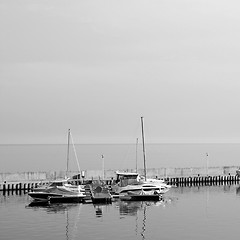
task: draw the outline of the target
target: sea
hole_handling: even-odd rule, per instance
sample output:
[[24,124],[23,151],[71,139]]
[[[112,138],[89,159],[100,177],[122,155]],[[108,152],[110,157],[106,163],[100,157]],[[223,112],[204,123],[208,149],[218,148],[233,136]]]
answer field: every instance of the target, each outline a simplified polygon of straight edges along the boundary
[[[169,144],[145,144],[146,168],[191,167],[211,167],[234,166],[240,166],[240,143],[206,143],[202,144],[192,143],[173,143]],[[68,167],[69,171],[88,170],[102,170],[104,161],[104,169],[117,170],[143,168],[143,150],[141,144],[77,144],[70,145]],[[65,171],[67,167],[67,158],[68,146],[65,144],[22,144],[18,145],[0,145],[0,173],[4,173],[48,171]]]
[[101,204],[95,205],[91,203],[87,204],[80,203],[70,204],[32,205],[31,199],[26,192],[11,192],[4,194],[0,192],[0,240],[10,240],[14,239],[23,240],[77,240],[81,239],[88,240],[96,239],[101,240],[124,240],[128,239],[137,240],[157,240],[159,239],[170,240],[182,239],[187,240],[219,240],[234,239],[238,237],[240,217],[239,211],[240,205],[240,184],[224,184],[225,185],[189,186],[173,187],[164,196],[163,200],[156,202],[134,202],[124,201],[117,199],[110,204]]
[[[142,239],[151,240],[159,239],[172,240],[181,239],[188,240],[212,240],[216,239],[221,240],[237,238],[240,219],[239,209],[240,205],[240,185],[236,183],[219,185],[197,186],[174,186],[164,196],[163,201],[153,202],[128,202],[117,200],[105,205],[81,204],[56,204],[41,206],[32,204],[32,200],[26,192],[0,192],[0,240],[12,239],[25,240],[56,240],[91,239],[118,240],[127,239],[138,240]],[[147,167],[155,168],[166,167],[193,167],[206,165],[206,154],[208,154],[208,166],[239,166],[240,160],[240,144],[146,144],[146,159]],[[34,144],[32,145],[0,145],[0,160],[1,172],[16,172],[62,170],[66,169],[67,145],[60,145]],[[136,164],[140,167],[142,163],[142,151],[141,146],[130,144],[79,144],[72,147],[70,160],[72,169],[76,170],[78,161],[81,169],[102,169],[102,156],[104,154],[105,168],[114,169],[135,168]]]

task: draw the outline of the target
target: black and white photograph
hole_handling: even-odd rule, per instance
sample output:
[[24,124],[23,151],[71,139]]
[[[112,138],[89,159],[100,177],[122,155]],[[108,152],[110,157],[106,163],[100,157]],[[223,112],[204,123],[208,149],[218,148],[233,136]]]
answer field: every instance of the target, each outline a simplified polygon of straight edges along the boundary
[[240,2],[234,0],[42,0],[0,0],[0,240],[76,240],[80,239],[89,240],[160,240],[220,240],[233,239],[238,236],[240,195]]

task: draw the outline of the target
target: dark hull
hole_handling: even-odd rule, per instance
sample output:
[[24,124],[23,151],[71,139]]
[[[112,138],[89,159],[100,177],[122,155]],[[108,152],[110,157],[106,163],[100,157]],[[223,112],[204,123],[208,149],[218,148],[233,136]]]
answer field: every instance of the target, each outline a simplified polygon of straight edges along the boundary
[[57,203],[79,203],[84,202],[85,195],[80,196],[76,195],[65,195],[54,193],[36,192],[29,192],[28,195],[34,199],[34,201],[44,202]]
[[81,203],[85,201],[84,199],[86,198],[83,196],[51,196],[53,197],[49,197],[49,202],[52,203]]
[[27,194],[35,200],[38,201],[45,201],[43,200],[47,201],[50,197],[59,197],[63,195],[59,194],[53,193],[39,192],[30,192]]
[[135,194],[137,195],[128,195],[120,196],[120,199],[126,201],[159,201],[161,198],[161,196],[157,195],[141,195]]

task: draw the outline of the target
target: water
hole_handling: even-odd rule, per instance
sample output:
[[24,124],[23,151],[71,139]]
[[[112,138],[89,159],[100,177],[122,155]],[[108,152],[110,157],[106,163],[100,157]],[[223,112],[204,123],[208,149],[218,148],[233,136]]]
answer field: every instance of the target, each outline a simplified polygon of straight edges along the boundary
[[[147,168],[176,167],[206,167],[206,153],[208,153],[208,163],[209,167],[230,166],[239,166],[240,152],[240,144],[146,144],[146,162]],[[66,171],[67,145],[42,145],[0,145],[0,160],[1,172],[17,172],[40,171]],[[139,168],[143,168],[143,157],[141,143],[137,148],[137,153],[135,144],[81,144],[75,146],[78,159],[81,170],[102,170],[102,153],[104,156],[104,161],[105,169],[135,169],[136,165],[136,155]],[[70,155],[69,170],[76,171],[78,168],[73,148],[71,147]]]
[[[130,239],[134,240],[145,239],[149,240],[160,239],[173,240],[177,239],[192,240],[203,239],[207,240],[232,238],[238,236],[238,228],[240,217],[238,212],[240,200],[239,185],[223,185],[217,186],[182,187],[173,188],[167,193],[163,202],[145,202],[131,203],[116,201],[109,205],[75,204],[57,204],[49,206],[29,206],[31,200],[27,194],[11,192],[5,195],[0,192],[0,240],[17,239],[53,240],[94,239],[103,239],[107,240],[118,239]],[[209,166],[238,166],[240,157],[240,144],[146,144],[147,167],[201,167],[206,165],[206,151],[209,155]],[[67,145],[0,145],[0,158],[1,172],[12,172],[66,170]],[[101,154],[105,155],[105,169],[114,169],[135,168],[136,148],[135,144],[81,144],[76,147],[81,169],[102,169]],[[77,169],[73,153],[71,152],[70,167],[73,171]],[[139,168],[142,162],[141,146],[138,146],[138,152]]]
[[240,185],[220,185],[218,186],[202,186],[182,187],[172,188],[165,196],[164,201],[160,202],[125,202],[117,200],[111,204],[107,205],[79,204],[56,204],[49,206],[29,206],[31,200],[27,194],[23,194],[10,193],[4,196],[0,192],[0,239],[8,240],[13,239],[25,240],[28,239],[43,240],[52,239],[50,240],[96,239],[113,240],[130,239],[137,240],[144,239],[149,240],[160,239],[173,240],[177,239],[194,240],[232,239],[238,236],[240,218],[239,211],[240,197],[239,193]]

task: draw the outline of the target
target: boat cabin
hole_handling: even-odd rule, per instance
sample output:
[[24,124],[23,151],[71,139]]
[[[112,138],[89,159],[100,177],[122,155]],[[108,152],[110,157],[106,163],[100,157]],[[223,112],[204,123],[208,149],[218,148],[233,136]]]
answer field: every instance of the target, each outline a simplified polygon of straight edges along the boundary
[[116,181],[118,182],[122,180],[127,180],[131,179],[132,180],[137,180],[137,182],[140,178],[139,174],[138,173],[128,172],[121,172],[117,171],[116,174]]
[[59,186],[63,186],[68,182],[65,180],[58,180],[60,181],[56,181],[50,182],[49,187],[55,187]]
[[139,182],[140,178],[140,177],[138,173],[130,172],[118,172],[117,170],[116,175],[116,183],[120,185],[121,186],[125,186],[129,184],[134,184]]

